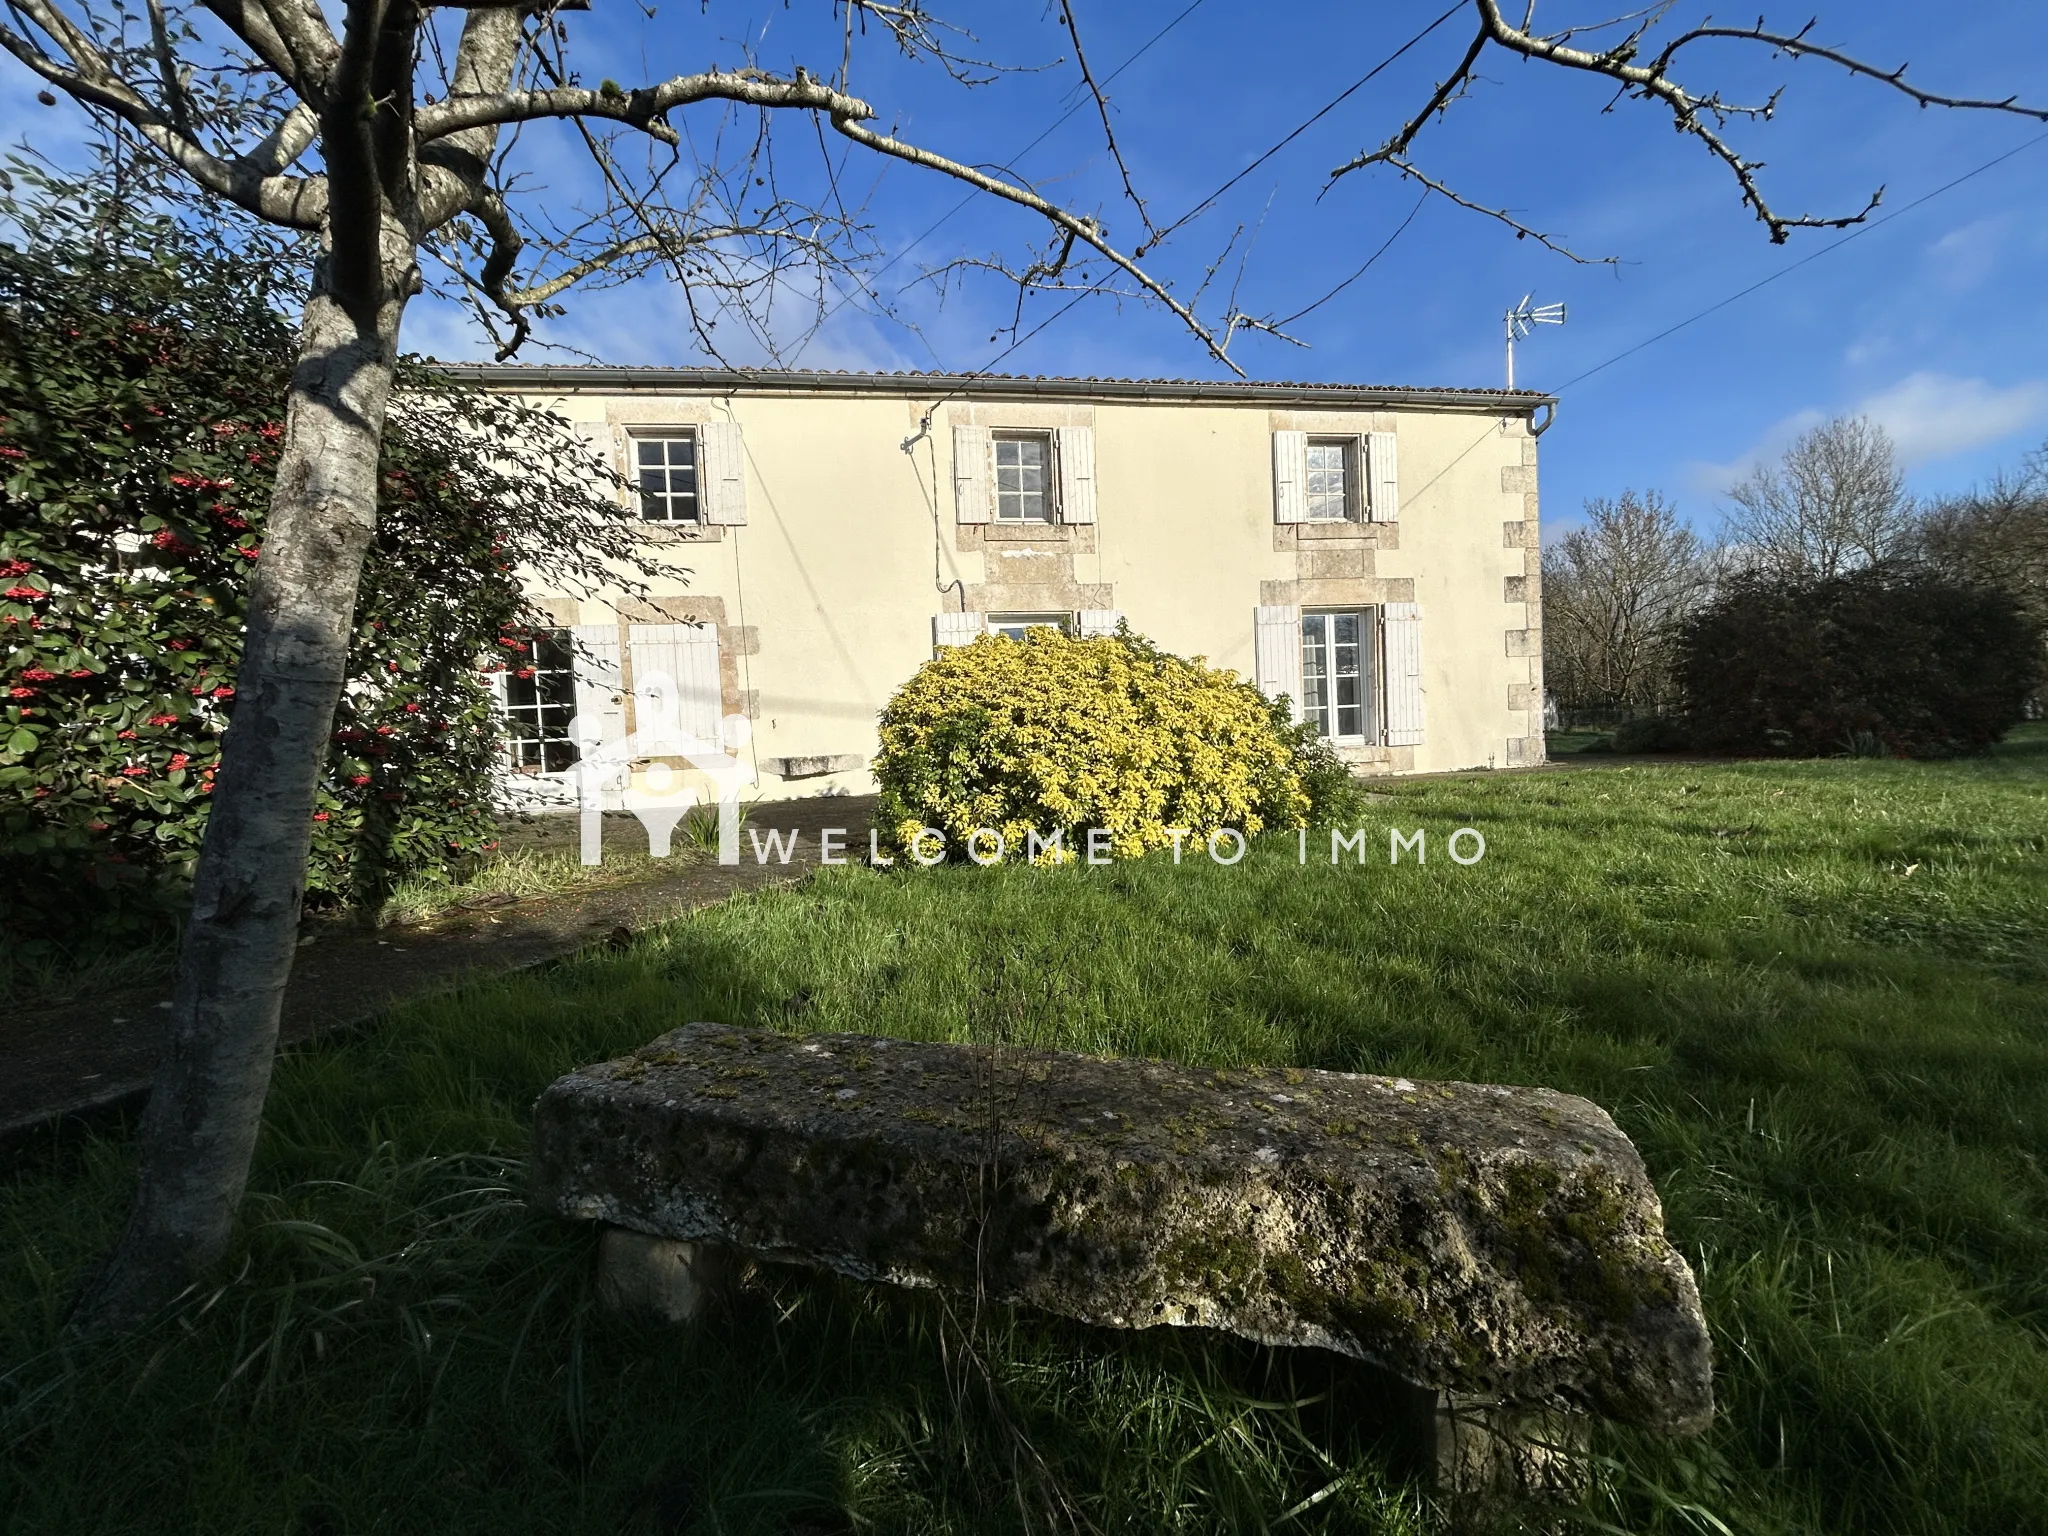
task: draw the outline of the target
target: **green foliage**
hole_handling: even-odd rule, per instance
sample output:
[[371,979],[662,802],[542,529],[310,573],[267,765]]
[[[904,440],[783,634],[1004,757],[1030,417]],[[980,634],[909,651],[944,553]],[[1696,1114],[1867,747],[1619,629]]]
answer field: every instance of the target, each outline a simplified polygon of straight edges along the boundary
[[[1198,841],[1225,826],[1247,832],[1301,825],[1312,808],[1300,771],[1306,765],[1326,794],[1332,793],[1328,764],[1257,690],[1228,673],[1167,652],[1123,627],[1118,635],[1076,639],[1044,626],[1018,640],[992,634],[942,650],[893,696],[881,716],[877,824],[903,848],[926,825],[944,833],[953,857],[965,856],[968,837],[982,827],[1000,833],[1012,858],[1027,856],[1029,834],[1061,834],[1064,859],[1076,857],[1089,830],[1101,829],[1117,858],[1169,845],[1178,827]],[[984,858],[994,851],[985,838],[976,850]]]
[[[63,1299],[110,1239],[133,1193],[128,1141],[98,1134],[20,1161],[0,1200],[0,1505],[23,1531],[861,1531],[1004,1536],[1069,1528],[1044,1514],[1034,1456],[1096,1531],[1414,1536],[1444,1530],[1364,1431],[1372,1382],[1318,1350],[1259,1351],[1192,1330],[1102,1331],[765,1266],[731,1306],[691,1331],[613,1323],[591,1311],[589,1234],[522,1209],[517,1171],[533,1096],[558,1073],[627,1050],[686,1020],[1048,1045],[1221,1065],[1288,1065],[1541,1085],[1591,1096],[1637,1143],[1663,1197],[1669,1233],[1695,1268],[1718,1346],[1716,1425],[1675,1444],[1604,1430],[1593,1497],[1543,1530],[1913,1536],[2048,1530],[2048,1294],[2048,933],[2048,729],[2035,726],[1974,760],[1640,766],[1390,783],[1385,821],[1428,830],[1428,863],[1299,866],[1292,833],[1260,841],[1235,869],[1159,856],[1091,870],[822,871],[801,887],[729,901],[604,952],[404,1009],[382,1027],[281,1059],[240,1246],[178,1326],[90,1357],[58,1348]],[[1463,870],[1435,857],[1443,835],[1468,824],[1487,833],[1486,860]]]
[[1684,700],[1685,738],[1700,750],[1751,755],[1886,754],[1927,758],[1983,750],[2019,722],[2043,667],[2042,636],[2010,594],[1989,587],[1960,584],[1911,564],[1890,564],[1819,580],[1738,576],[1680,631],[1676,672]]
[[[86,931],[159,928],[176,905],[200,845],[222,732],[231,721],[248,575],[260,556],[294,343],[289,323],[234,266],[88,251],[0,248],[0,834],[10,850],[0,882],[0,921],[10,943],[71,943]],[[313,902],[374,902],[403,874],[453,870],[493,835],[488,790],[501,745],[486,669],[524,665],[536,621],[514,571],[522,562],[558,574],[631,552],[615,503],[588,487],[565,427],[510,401],[449,388],[413,367],[387,433],[378,528],[359,597],[347,684],[319,797],[306,884]]]
[[1309,720],[1293,721],[1288,704],[1270,700],[1268,706],[1273,730],[1290,753],[1293,772],[1308,802],[1307,821],[1317,826],[1353,823],[1363,814],[1367,803],[1366,791],[1357,774],[1340,758],[1334,746]]

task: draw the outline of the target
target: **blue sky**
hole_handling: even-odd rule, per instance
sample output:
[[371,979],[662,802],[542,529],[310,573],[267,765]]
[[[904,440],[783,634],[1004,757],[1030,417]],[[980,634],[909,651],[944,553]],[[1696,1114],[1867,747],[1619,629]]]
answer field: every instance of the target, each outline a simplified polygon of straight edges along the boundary
[[[1463,192],[1621,266],[1580,266],[1432,197],[1370,271],[1295,327],[1308,348],[1241,336],[1232,353],[1253,378],[1489,386],[1502,381],[1501,312],[1525,292],[1570,305],[1570,320],[1518,349],[1518,382],[1565,391],[1557,426],[1544,440],[1545,519],[1554,534],[1587,497],[1656,486],[1709,528],[1721,485],[1811,421],[1866,410],[1894,432],[1916,492],[1966,487],[2048,438],[2048,149],[2041,124],[1998,114],[1922,111],[1878,86],[1722,43],[1699,48],[1684,75],[1737,96],[1788,86],[1775,121],[1730,127],[1783,211],[1851,212],[1881,183],[1886,216],[2010,150],[2011,158],[1813,260],[1841,235],[1808,230],[1773,248],[1721,167],[1653,110],[1558,70],[1490,57],[1480,87],[1416,142],[1413,159]],[[1157,223],[1179,218],[1441,13],[1447,0],[1400,0],[1369,6],[1074,2],[1098,77],[1152,43],[1110,86],[1117,137]],[[1409,217],[1418,193],[1381,169],[1325,186],[1328,168],[1387,137],[1457,58],[1470,31],[1460,14],[1253,172],[1147,262],[1186,293],[1243,227],[1220,279],[1250,313],[1290,314],[1340,282]],[[917,332],[844,304],[799,358],[814,367],[980,369],[1007,346],[1013,291],[979,277],[939,298],[919,273],[960,256],[1027,257],[1040,232],[1030,215],[979,198],[926,234],[962,198],[958,185],[855,153],[840,166],[841,187],[862,190],[881,247],[898,258],[877,283]],[[873,36],[856,49],[852,84],[901,135],[965,160],[1006,164],[1051,196],[1100,214],[1126,248],[1140,235],[1088,104],[1053,128],[1076,102],[1071,61],[965,90],[928,65],[906,65]],[[1928,7],[1899,0],[1822,0],[1815,35],[1953,94],[2048,98],[2048,31],[2021,0]],[[834,69],[840,37],[826,5],[694,3],[641,12],[600,2],[594,14],[568,16],[573,59],[587,78],[637,82],[717,63]],[[1081,303],[1002,360],[1003,372],[1226,377],[1164,312],[1099,297]],[[672,284],[652,278],[578,299],[541,334],[612,362],[697,362]],[[983,5],[941,9],[979,34],[975,50],[1006,61],[1050,64],[1070,53],[1055,12]],[[543,196],[562,204],[589,183],[565,133],[536,128],[521,145]],[[35,108],[32,81],[10,62],[0,130],[61,147],[71,109]],[[445,356],[481,356],[481,340],[449,306],[421,301],[407,319],[409,344]],[[807,124],[788,123],[777,156],[793,183],[818,175],[820,149]],[[1571,381],[1736,291],[1775,277],[1767,286],[1581,381]],[[1538,20],[1552,27],[1608,13],[1546,0]],[[1025,306],[1027,331],[1066,300],[1042,295]],[[707,143],[713,112],[692,109],[692,141]]]

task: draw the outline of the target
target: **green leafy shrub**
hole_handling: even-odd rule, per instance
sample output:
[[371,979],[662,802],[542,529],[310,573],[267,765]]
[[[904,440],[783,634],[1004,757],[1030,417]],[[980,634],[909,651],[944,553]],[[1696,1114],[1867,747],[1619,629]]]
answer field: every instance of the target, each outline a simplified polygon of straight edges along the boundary
[[[177,907],[202,837],[221,734],[232,720],[247,574],[260,556],[292,351],[289,321],[233,268],[73,250],[0,248],[0,782],[0,930],[14,946],[161,928]],[[349,673],[319,799],[306,884],[313,902],[372,902],[404,874],[453,869],[492,838],[490,783],[501,745],[487,671],[526,664],[537,622],[514,571],[522,563],[558,575],[632,552],[623,518],[580,467],[566,426],[509,400],[454,388],[414,367],[387,437],[378,532],[365,570]]]
[[[1246,832],[1303,825],[1316,810],[1316,793],[1335,801],[1351,788],[1350,774],[1324,744],[1288,723],[1287,714],[1234,674],[1168,653],[1126,629],[1117,636],[1076,639],[1044,627],[1019,640],[991,635],[941,650],[896,693],[881,716],[877,823],[903,848],[926,825],[944,833],[948,852],[959,858],[977,827],[1000,832],[1013,859],[1029,853],[1028,834],[1062,835],[1062,855],[1042,855],[1047,862],[1074,858],[1090,829],[1106,831],[1112,855],[1129,858],[1172,843],[1172,828],[1188,829],[1191,847],[1221,827]],[[986,859],[995,851],[985,837],[975,850]]]
[[2006,592],[1952,582],[1915,565],[1897,564],[1869,568],[1818,582],[1740,576],[1686,623],[1679,638],[1677,672],[1684,699],[1686,739],[1700,750],[1759,755],[1943,756],[1986,749],[2020,721],[2042,666],[2041,636]]

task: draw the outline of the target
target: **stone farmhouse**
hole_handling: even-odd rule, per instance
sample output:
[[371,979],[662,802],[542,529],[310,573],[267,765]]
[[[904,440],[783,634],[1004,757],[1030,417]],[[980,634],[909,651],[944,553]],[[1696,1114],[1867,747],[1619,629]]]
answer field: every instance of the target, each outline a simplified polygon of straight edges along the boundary
[[1536,444],[1555,402],[1532,392],[1334,385],[705,369],[506,366],[463,371],[563,414],[625,479],[648,539],[673,575],[642,594],[538,595],[559,628],[539,645],[532,678],[502,681],[514,739],[508,787],[529,804],[572,800],[570,718],[598,719],[606,742],[633,732],[636,677],[673,679],[685,729],[709,742],[730,714],[753,722],[747,746],[763,799],[872,791],[878,711],[934,648],[1049,623],[1085,637],[1128,623],[1166,648],[1238,671],[1315,723],[1361,773],[1386,774],[1532,765],[1544,759]]

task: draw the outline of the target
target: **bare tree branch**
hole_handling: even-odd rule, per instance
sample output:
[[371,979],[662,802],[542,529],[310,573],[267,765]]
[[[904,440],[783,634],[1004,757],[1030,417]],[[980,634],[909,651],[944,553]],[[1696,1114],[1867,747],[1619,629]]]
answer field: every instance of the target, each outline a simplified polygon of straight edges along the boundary
[[169,109],[171,125],[179,133],[189,138],[195,136],[194,113],[187,93],[179,78],[169,26],[161,0],[148,0],[147,8],[153,47],[165,101]]
[[417,134],[423,144],[465,129],[552,118],[575,117],[615,121],[635,127],[672,146],[680,140],[663,118],[675,108],[709,100],[723,100],[770,108],[792,108],[831,112],[844,111],[862,121],[875,115],[874,108],[857,98],[843,95],[801,69],[788,81],[751,68],[733,71],[712,70],[629,91],[606,82],[597,89],[568,85],[533,91],[507,91],[488,95],[452,94],[447,101],[419,111]]
[[1613,256],[1589,257],[1580,254],[1553,237],[1524,224],[1507,211],[1476,203],[1402,159],[1390,158],[1387,162],[1405,178],[1412,179],[1429,191],[1444,197],[1459,206],[1497,220],[1515,231],[1517,239],[1532,239],[1546,248],[1579,264],[1617,265],[1620,258]]
[[319,115],[303,101],[294,105],[269,133],[241,159],[265,177],[278,175],[298,161],[317,139],[319,130]]
[[1331,182],[1355,170],[1404,155],[1416,136],[1429,119],[1446,111],[1451,103],[1463,95],[1471,80],[1472,72],[1488,41],[1488,34],[1483,30],[1473,40],[1458,65],[1446,79],[1437,85],[1421,110],[1377,151],[1360,155],[1333,170],[1328,177]]
[[1664,74],[1679,49],[1706,38],[1760,42],[1793,58],[1812,57],[1827,61],[1856,76],[1875,80],[1904,94],[1922,107],[1934,106],[1970,110],[2002,111],[2048,123],[2048,109],[2021,104],[2017,93],[1999,99],[1955,97],[1923,90],[1905,79],[1908,62],[1889,72],[1836,49],[1805,40],[1816,22],[1810,21],[1795,34],[1768,32],[1760,19],[1756,27],[1745,29],[1702,25],[1676,38],[1661,51],[1651,67],[1657,74]]
[[1076,62],[1084,84],[1096,106],[1109,152],[1122,180],[1125,195],[1137,210],[1145,229],[1145,239],[1134,248],[1133,256],[1141,258],[1157,233],[1150,219],[1146,204],[1136,191],[1111,124],[1108,102],[1088,65],[1070,0],[1060,0],[1060,13],[1074,48]]
[[[1489,44],[1519,55],[1615,81],[1620,94],[1664,104],[1679,132],[1695,137],[1736,178],[1742,201],[1768,229],[1772,243],[1782,243],[1793,228],[1841,228],[1861,223],[1881,204],[1881,186],[1857,212],[1844,215],[1784,215],[1767,201],[1756,174],[1764,162],[1746,158],[1720,132],[1732,118],[1771,119],[1780,94],[1755,103],[1730,102],[1716,93],[1697,95],[1670,77],[1670,67],[1680,50],[1700,41],[1715,39],[1756,43],[1793,58],[1814,57],[1894,88],[1920,105],[2007,112],[2048,123],[2048,109],[2021,105],[2016,95],[2000,99],[1964,98],[1925,91],[1904,79],[1906,66],[1887,71],[1839,50],[1806,41],[1812,22],[1795,33],[1772,32],[1760,21],[1752,28],[1700,26],[1678,34],[1646,63],[1638,63],[1647,34],[1670,10],[1668,3],[1545,36],[1532,32],[1533,4],[1519,27],[1505,19],[1498,0],[1474,0],[1480,28],[1455,70],[1436,87],[1422,109],[1376,150],[1362,153],[1331,171],[1330,181],[1376,164],[1392,164],[1423,181],[1403,157],[1427,121],[1440,116],[1470,87],[1477,64]],[[1570,37],[1630,23],[1630,31],[1611,46],[1597,50],[1571,46]],[[1426,183],[1464,205],[1501,217],[1433,183]],[[1518,236],[1535,234],[1518,226]]]
[[243,4],[259,10],[270,32],[278,36],[292,61],[296,89],[317,109],[325,107],[331,77],[339,62],[342,47],[314,0],[243,0]]
[[325,96],[317,83],[304,78],[296,57],[258,0],[202,0],[203,5],[285,83],[294,89],[306,103],[317,108]]
[[[852,116],[832,115],[833,127],[843,135],[879,153],[957,178],[990,194],[1039,214],[1060,230],[1072,234],[1130,277],[1138,286],[1177,317],[1201,341],[1212,357],[1242,378],[1243,370],[1231,359],[1210,328],[1160,282],[1107,242],[1096,221],[1070,212],[1031,191],[887,135],[874,133]],[[865,103],[851,102],[852,106],[865,107]],[[873,116],[872,108],[862,115]]]
[[1840,228],[1863,222],[1882,200],[1880,187],[1857,213],[1839,216],[1784,216],[1767,202],[1754,174],[1762,163],[1746,159],[1706,123],[1709,116],[1719,121],[1731,113],[1769,117],[1773,107],[1733,108],[1714,95],[1696,96],[1670,78],[1667,71],[1678,49],[1711,36],[1756,42],[1792,56],[1816,56],[1854,73],[1889,85],[1921,104],[2013,112],[2048,122],[2048,110],[2019,106],[2014,98],[1996,101],[1939,96],[1924,92],[1904,81],[1904,66],[1889,72],[1867,65],[1842,52],[1804,42],[1806,28],[1797,34],[1775,34],[1764,29],[1698,28],[1677,37],[1648,64],[1633,63],[1642,33],[1640,28],[1616,48],[1595,53],[1515,27],[1502,16],[1497,0],[1475,0],[1487,36],[1496,44],[1523,56],[1610,78],[1633,94],[1665,104],[1680,132],[1695,136],[1735,175],[1744,201],[1768,230],[1773,243],[1782,243],[1792,228]]
[[35,73],[87,105],[102,109],[125,121],[198,185],[271,222],[308,230],[319,229],[326,205],[325,179],[270,176],[254,163],[222,160],[176,129],[140,91],[114,74],[100,49],[42,0],[16,0],[19,10],[48,35],[65,46],[74,67],[62,65],[13,28],[0,23],[0,45]]

